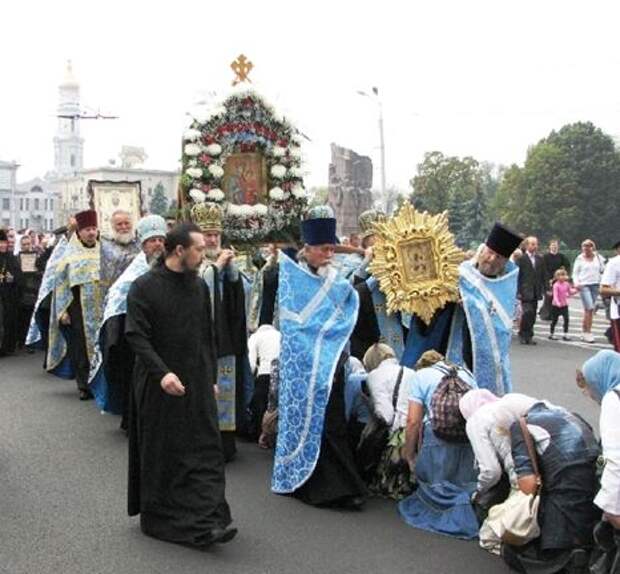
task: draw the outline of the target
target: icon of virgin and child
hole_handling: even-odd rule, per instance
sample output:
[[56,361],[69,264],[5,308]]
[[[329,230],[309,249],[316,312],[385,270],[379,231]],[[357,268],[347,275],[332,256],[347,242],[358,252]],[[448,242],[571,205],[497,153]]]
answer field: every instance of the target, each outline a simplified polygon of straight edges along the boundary
[[225,172],[223,180],[223,186],[226,197],[231,203],[239,205],[243,204],[254,205],[261,201],[266,195],[266,167],[264,157],[259,153],[239,153],[230,155],[225,164]]

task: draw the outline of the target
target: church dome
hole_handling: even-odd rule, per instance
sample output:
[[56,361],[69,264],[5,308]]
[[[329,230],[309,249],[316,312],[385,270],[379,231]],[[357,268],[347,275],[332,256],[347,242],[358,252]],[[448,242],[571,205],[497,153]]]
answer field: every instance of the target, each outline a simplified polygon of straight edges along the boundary
[[75,89],[79,88],[79,84],[74,75],[73,70],[72,64],[71,60],[68,59],[63,80],[60,86],[62,88],[75,88]]

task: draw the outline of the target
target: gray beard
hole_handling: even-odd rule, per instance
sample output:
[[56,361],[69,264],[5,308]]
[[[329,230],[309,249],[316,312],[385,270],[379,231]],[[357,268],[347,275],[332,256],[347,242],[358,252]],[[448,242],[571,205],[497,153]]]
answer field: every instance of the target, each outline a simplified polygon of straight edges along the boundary
[[148,256],[146,256],[146,260],[150,267],[154,267],[159,261],[162,257],[163,256],[163,252],[159,252],[161,253],[156,253],[152,255]]
[[326,278],[330,273],[333,266],[331,263],[328,264],[318,268],[316,272],[316,273],[319,277]]
[[205,251],[205,258],[210,261],[213,262],[216,260],[221,252],[221,249],[217,248],[206,248]]
[[134,239],[133,232],[127,233],[121,233],[113,232],[113,238],[114,242],[124,246],[129,245]]

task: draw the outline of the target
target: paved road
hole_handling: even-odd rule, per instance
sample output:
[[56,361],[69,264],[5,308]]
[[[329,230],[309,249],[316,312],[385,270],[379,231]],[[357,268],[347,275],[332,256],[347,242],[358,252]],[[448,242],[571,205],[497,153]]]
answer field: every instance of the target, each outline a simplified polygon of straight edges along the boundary
[[[393,503],[375,499],[360,513],[315,509],[288,498],[269,494],[270,455],[251,445],[242,445],[238,459],[227,468],[228,496],[240,534],[234,542],[211,552],[200,552],[150,539],[141,534],[136,520],[128,517],[125,510],[126,440],[117,428],[117,418],[98,414],[92,402],[79,402],[73,383],[56,379],[40,371],[40,355],[0,359],[0,573],[5,574],[162,574],[209,573],[298,574],[313,572],[350,574],[389,572],[393,574],[508,572],[500,560],[481,551],[474,542],[463,542],[409,528],[400,520]],[[537,347],[514,346],[513,363],[517,390],[544,397],[581,412],[590,422],[597,422],[597,407],[580,394],[574,386],[574,369],[595,351],[542,341]]]

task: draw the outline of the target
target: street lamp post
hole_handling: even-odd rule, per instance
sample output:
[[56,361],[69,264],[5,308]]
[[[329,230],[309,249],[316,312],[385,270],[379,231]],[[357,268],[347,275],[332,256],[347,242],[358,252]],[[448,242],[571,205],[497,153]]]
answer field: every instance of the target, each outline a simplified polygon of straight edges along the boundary
[[361,90],[357,92],[360,95],[374,100],[378,107],[379,115],[378,123],[379,127],[380,147],[381,177],[381,189],[383,200],[386,201],[386,180],[385,157],[384,123],[383,118],[383,108],[381,100],[379,98],[379,92],[377,87],[372,87],[372,96],[366,92]]

